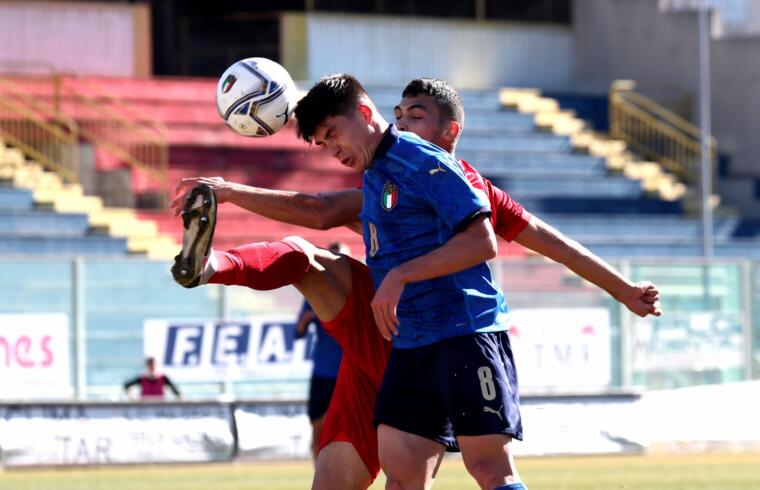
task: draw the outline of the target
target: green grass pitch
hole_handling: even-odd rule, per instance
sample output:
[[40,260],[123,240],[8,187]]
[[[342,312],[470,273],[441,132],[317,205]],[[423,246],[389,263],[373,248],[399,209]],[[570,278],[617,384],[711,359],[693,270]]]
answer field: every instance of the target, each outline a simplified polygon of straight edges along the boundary
[[[650,490],[755,490],[760,488],[760,453],[742,453],[738,454],[713,454],[538,458],[521,458],[517,463],[523,477],[531,490],[600,490],[623,489]],[[309,462],[294,462],[233,463],[184,466],[157,466],[103,467],[83,469],[41,469],[7,470],[0,472],[0,489],[5,490],[226,490],[276,490],[307,489],[310,485],[312,468]],[[449,490],[473,489],[478,488],[467,474],[459,459],[451,458],[444,462],[434,485],[434,489]],[[371,489],[382,489],[384,480],[381,476]]]

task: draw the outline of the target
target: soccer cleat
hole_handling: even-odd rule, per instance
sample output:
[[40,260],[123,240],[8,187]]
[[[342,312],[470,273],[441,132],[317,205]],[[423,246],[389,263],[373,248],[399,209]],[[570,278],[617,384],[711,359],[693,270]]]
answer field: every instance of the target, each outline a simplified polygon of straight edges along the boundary
[[181,214],[184,229],[182,250],[175,258],[175,262],[171,270],[175,282],[186,288],[194,288],[201,283],[205,265],[211,248],[216,221],[216,214],[217,204],[213,190],[205,185],[200,185],[193,188],[184,206]]

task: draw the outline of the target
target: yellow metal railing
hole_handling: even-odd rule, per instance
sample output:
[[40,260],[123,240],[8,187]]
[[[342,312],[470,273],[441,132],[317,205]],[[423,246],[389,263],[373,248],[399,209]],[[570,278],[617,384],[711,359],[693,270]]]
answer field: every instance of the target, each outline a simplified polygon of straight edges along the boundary
[[76,112],[76,118],[79,122],[82,137],[100,146],[114,156],[135,168],[145,173],[165,188],[168,160],[167,129],[164,124],[147,114],[136,110],[120,99],[108,93],[96,83],[86,78],[66,76],[61,78],[61,103],[64,111],[69,104],[75,105],[71,109]]
[[48,170],[57,173],[67,182],[77,182],[79,161],[78,149],[79,131],[77,124],[71,119],[56,113],[53,107],[25,94],[23,89],[16,84],[6,79],[0,78],[0,139],[22,151],[26,156],[36,161]]
[[[648,98],[634,91],[636,87],[635,82],[622,80],[613,83],[609,93],[610,109],[610,133],[613,138],[622,140],[644,157],[657,161],[684,181],[691,184],[697,183],[699,179],[702,150],[701,143],[702,134],[699,128]],[[714,170],[717,143],[711,136],[710,141],[710,168]]]
[[161,196],[165,198],[167,186],[168,151],[167,130],[164,124],[147,114],[136,110],[120,99],[110,94],[101,86],[87,78],[70,75],[33,76],[25,75],[0,78],[1,83],[16,85],[25,97],[19,97],[32,107],[43,105],[59,118],[73,119],[77,121],[81,139],[106,152],[118,160],[147,175],[161,189]]

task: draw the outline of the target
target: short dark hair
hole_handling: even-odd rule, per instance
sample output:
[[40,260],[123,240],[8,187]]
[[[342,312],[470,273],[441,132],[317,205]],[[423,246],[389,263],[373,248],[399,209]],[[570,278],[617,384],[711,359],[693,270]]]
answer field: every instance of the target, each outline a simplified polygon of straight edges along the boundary
[[367,93],[359,81],[351,75],[339,73],[322,77],[297,104],[294,111],[297,122],[296,129],[298,136],[306,142],[311,142],[317,127],[328,117],[340,115],[348,116],[356,109],[360,96]]
[[402,97],[412,97],[420,95],[428,95],[433,97],[436,105],[441,111],[442,116],[449,120],[453,120],[463,126],[464,124],[464,108],[458,93],[449,83],[443,80],[430,78],[417,78],[408,83],[402,92]]

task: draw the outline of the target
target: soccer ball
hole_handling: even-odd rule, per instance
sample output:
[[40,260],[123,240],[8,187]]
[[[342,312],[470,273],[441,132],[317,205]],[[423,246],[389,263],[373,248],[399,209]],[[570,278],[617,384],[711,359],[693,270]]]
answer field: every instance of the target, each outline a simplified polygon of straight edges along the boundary
[[280,64],[265,58],[253,57],[236,62],[225,71],[219,80],[216,92],[216,103],[219,114],[233,131],[243,136],[260,137],[271,135],[281,129],[289,120],[297,101],[298,91],[289,73]]

